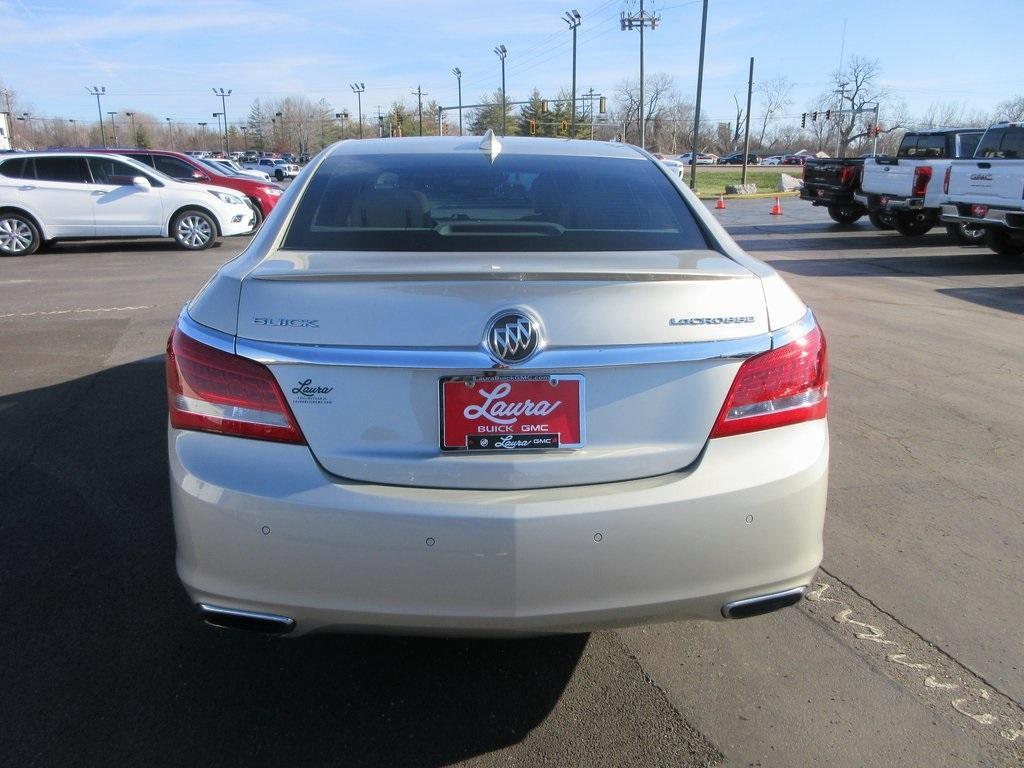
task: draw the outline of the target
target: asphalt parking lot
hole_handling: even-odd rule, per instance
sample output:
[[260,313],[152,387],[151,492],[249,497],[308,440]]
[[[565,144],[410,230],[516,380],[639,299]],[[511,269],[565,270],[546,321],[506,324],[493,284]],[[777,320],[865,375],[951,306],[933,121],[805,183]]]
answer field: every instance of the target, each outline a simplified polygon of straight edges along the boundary
[[844,229],[805,203],[784,199],[784,216],[768,216],[771,200],[736,202],[716,213],[746,250],[778,268],[816,312],[830,344],[832,467],[824,567],[807,600],[796,609],[740,622],[659,625],[561,638],[509,642],[332,636],[278,642],[204,628],[195,620],[176,577],[167,485],[162,350],[175,315],[218,265],[240,252],[246,239],[232,239],[203,254],[188,254],[163,243],[72,243],[26,258],[0,260],[0,600],[7,622],[0,639],[2,707],[0,764],[29,766],[142,765],[666,765],[1019,765],[1024,763],[1024,572],[1019,563],[1024,544],[1024,352],[1024,261],[1003,260],[986,249],[955,246],[940,229],[913,241],[862,222]]

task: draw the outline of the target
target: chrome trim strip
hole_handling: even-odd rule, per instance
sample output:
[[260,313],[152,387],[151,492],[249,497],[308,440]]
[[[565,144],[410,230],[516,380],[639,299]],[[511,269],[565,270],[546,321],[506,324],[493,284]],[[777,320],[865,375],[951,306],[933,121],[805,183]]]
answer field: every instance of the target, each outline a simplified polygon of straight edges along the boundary
[[545,348],[528,361],[513,367],[500,364],[480,349],[422,348],[368,348],[276,343],[241,339],[196,322],[184,308],[178,319],[178,328],[193,339],[218,349],[266,364],[290,364],[451,370],[549,370],[690,362],[719,359],[744,359],[781,346],[804,336],[817,325],[810,308],[799,321],[776,331],[738,339],[714,341],[601,347]]
[[196,607],[204,619],[208,615],[232,617],[262,621],[277,625],[282,633],[290,631],[295,626],[295,621],[287,616],[220,607],[204,603],[198,603]]
[[231,354],[235,354],[235,338],[231,335],[210,327],[201,324],[192,319],[185,306],[179,315],[177,323],[178,329],[191,338],[199,342]]
[[816,320],[812,311],[808,308],[804,315],[801,319],[770,334],[772,343],[770,348],[774,349],[801,338],[807,334],[817,326]]
[[722,608],[722,615],[726,618],[733,618],[733,614],[737,608],[749,605],[789,598],[794,596],[798,596],[802,597],[806,590],[806,586],[800,586],[787,590],[753,597],[739,600],[728,603]]

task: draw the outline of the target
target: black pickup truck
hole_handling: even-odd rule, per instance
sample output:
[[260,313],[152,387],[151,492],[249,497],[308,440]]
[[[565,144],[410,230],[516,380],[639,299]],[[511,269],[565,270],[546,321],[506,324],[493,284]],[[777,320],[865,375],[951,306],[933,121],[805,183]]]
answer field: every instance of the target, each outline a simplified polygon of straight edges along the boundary
[[863,158],[809,158],[804,166],[803,185],[800,194],[801,199],[810,201],[814,206],[826,206],[831,219],[841,224],[852,224],[868,212],[866,208],[854,199],[854,193],[860,191],[861,176],[864,162]]

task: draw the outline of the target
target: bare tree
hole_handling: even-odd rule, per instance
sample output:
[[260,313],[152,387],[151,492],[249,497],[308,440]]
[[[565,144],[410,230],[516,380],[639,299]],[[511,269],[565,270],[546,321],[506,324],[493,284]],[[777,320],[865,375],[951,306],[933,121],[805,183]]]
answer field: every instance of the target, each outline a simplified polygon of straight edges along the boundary
[[[620,121],[626,123],[626,134],[624,141],[639,144],[639,80],[624,80],[617,85],[615,91],[616,111]],[[645,81],[645,120],[649,123],[655,122],[667,103],[679,101],[675,80],[671,74],[660,72],[647,77]],[[651,125],[650,129],[656,134],[658,127]]]
[[776,114],[792,103],[790,96],[794,86],[785,76],[779,75],[772,79],[758,84],[756,89],[760,99],[760,104],[762,112],[761,129],[759,134],[758,143],[763,146],[769,123]]
[[[852,143],[868,138],[874,126],[864,121],[867,110],[873,110],[873,103],[881,101],[888,96],[887,92],[876,83],[882,70],[878,60],[852,55],[842,70],[835,71],[832,76],[836,89],[838,112],[835,119],[839,135],[840,155],[844,155]],[[908,123],[904,107],[886,110],[887,116],[886,125],[882,127],[882,133],[892,133],[904,129]]]
[[996,120],[1015,121],[1019,121],[1024,120],[1024,96],[1019,95],[998,104],[996,108]]
[[741,103],[736,93],[734,91],[733,96],[735,107],[736,118],[732,135],[732,144],[734,149],[738,143],[742,131],[743,121],[745,114],[745,108]]

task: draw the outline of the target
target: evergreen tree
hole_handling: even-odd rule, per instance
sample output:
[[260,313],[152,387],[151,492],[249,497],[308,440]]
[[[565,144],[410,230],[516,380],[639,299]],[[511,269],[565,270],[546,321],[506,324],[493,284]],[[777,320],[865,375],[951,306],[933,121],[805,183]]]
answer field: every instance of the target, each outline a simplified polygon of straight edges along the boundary
[[[484,96],[479,101],[487,106],[476,109],[470,122],[470,132],[475,135],[483,135],[488,129],[492,129],[496,134],[500,135],[502,130],[502,92],[500,88],[491,96]],[[517,134],[516,125],[516,119],[511,105],[507,105],[506,116],[509,136]]]
[[266,114],[259,99],[260,98],[256,98],[250,107],[247,124],[250,147],[255,150],[262,151],[266,149],[267,141],[265,133],[265,128],[267,120]]

